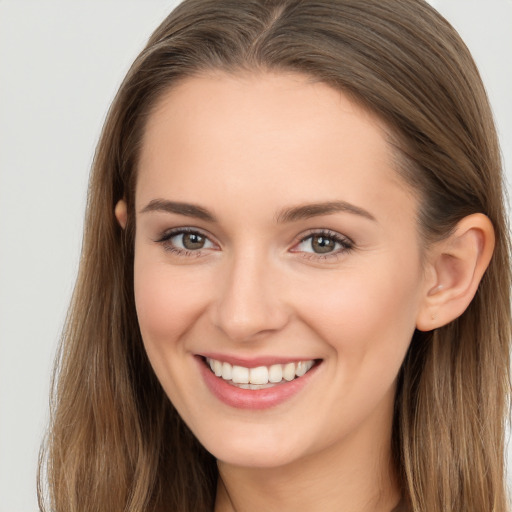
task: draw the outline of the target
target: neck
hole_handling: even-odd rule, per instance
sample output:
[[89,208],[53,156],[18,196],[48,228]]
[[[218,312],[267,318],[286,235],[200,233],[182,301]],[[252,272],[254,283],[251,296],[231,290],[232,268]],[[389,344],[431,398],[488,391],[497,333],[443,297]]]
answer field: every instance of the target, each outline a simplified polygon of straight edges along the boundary
[[368,442],[368,436],[362,435],[358,439],[346,440],[319,453],[301,458],[285,466],[265,468],[243,467],[234,466],[218,461],[219,479],[215,512],[251,512],[263,510],[267,512],[292,512],[319,510],[326,512],[390,512],[400,499],[400,494],[391,454],[391,429]]

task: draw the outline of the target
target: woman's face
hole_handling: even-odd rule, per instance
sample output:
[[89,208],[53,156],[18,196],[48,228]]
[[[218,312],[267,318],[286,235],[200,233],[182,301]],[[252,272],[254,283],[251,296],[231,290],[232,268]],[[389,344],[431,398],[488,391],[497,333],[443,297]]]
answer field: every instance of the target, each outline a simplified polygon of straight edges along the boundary
[[136,194],[135,295],[140,329],[151,364],[170,400],[202,444],[221,461],[244,466],[275,467],[321,453],[351,450],[360,454],[389,444],[396,377],[414,331],[425,290],[416,217],[417,202],[393,168],[393,157],[381,123],[336,90],[296,74],[219,75],[190,78],[166,93],[150,117],[143,142]]

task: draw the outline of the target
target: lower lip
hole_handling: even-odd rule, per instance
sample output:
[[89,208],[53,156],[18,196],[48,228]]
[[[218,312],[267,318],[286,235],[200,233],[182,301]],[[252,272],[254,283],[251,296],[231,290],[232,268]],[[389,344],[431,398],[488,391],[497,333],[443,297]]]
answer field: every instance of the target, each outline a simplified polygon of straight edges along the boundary
[[282,403],[291,398],[302,390],[308,383],[317,370],[320,365],[316,364],[302,377],[296,378],[292,381],[281,383],[269,388],[254,390],[243,389],[228,383],[228,382],[214,374],[206,364],[203,358],[197,357],[201,373],[204,380],[211,393],[224,403],[229,406],[240,409],[260,410],[274,407]]

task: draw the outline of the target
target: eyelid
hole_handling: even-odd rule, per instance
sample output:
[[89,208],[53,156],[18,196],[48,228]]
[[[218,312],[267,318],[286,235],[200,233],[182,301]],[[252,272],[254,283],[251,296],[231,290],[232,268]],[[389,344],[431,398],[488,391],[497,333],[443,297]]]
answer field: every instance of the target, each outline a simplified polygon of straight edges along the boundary
[[[331,257],[338,257],[340,254],[347,253],[354,249],[355,244],[351,238],[336,231],[324,228],[322,229],[310,229],[302,233],[296,237],[289,251],[293,253],[302,253],[305,258],[324,260]],[[193,256],[198,257],[207,251],[220,249],[219,245],[210,234],[200,228],[188,226],[176,227],[165,230],[155,241],[155,243],[161,244],[166,251],[173,253],[179,256]],[[315,236],[329,238],[342,247],[332,251],[324,253],[309,251],[298,250],[297,246],[309,239]],[[207,239],[214,247],[210,247],[197,249],[189,249],[178,247],[170,242],[173,237],[188,233],[197,234]]]
[[[355,245],[354,241],[349,237],[338,232],[328,229],[311,229],[306,232],[299,235],[294,242],[291,252],[302,253],[311,257],[324,259],[330,257],[336,257],[342,253],[346,253],[354,249]],[[319,237],[323,236],[331,239],[342,246],[341,249],[326,253],[319,253],[304,251],[294,250],[298,245],[315,236]]]
[[204,237],[209,239],[213,244],[212,236],[200,228],[189,226],[183,226],[177,227],[167,229],[163,231],[160,235],[154,242],[161,242],[179,234],[186,233],[193,233],[198,234]]
[[338,239],[354,245],[354,241],[348,236],[336,231],[326,228],[311,228],[300,234],[296,237],[295,243],[303,241],[308,238],[312,236],[324,236]]
[[218,249],[219,245],[218,243],[214,241],[212,236],[200,228],[188,226],[184,226],[167,229],[155,240],[155,243],[161,244],[166,251],[173,253],[179,256],[193,256],[197,257],[202,255],[203,252],[211,250],[213,249],[211,247],[194,250],[177,247],[170,243],[171,238],[182,234],[186,234],[190,233],[199,235],[205,238],[214,246],[214,250]]

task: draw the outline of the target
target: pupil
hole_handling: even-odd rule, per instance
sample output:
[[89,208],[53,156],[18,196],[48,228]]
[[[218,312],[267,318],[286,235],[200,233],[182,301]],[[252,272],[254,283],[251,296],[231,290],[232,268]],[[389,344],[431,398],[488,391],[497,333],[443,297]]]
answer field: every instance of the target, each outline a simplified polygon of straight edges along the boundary
[[312,238],[312,246],[314,251],[318,253],[327,253],[332,251],[334,247],[334,241],[328,238],[321,236],[317,236]]
[[187,249],[191,250],[200,249],[204,246],[205,242],[205,238],[200,235],[192,233],[188,233],[183,235],[183,246]]

